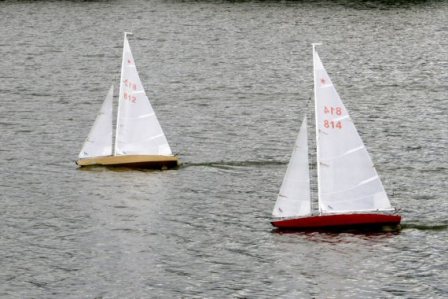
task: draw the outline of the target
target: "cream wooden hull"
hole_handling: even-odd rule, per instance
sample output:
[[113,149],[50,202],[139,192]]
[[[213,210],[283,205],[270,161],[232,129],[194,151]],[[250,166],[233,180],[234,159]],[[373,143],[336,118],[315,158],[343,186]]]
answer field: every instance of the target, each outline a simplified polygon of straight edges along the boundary
[[119,156],[106,156],[87,158],[79,159],[76,163],[79,167],[99,165],[106,166],[131,167],[140,168],[152,168],[157,169],[177,167],[178,165],[178,158],[175,156],[149,155],[121,155]]

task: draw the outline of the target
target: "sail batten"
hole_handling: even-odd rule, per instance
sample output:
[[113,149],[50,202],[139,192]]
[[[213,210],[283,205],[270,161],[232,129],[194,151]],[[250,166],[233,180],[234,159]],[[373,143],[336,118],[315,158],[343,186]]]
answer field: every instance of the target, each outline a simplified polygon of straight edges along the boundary
[[153,113],[150,113],[142,115],[137,117],[137,119],[152,117],[156,116],[155,115],[154,111]]
[[379,181],[379,176],[377,175],[375,176],[374,176],[365,180],[364,180],[357,184],[359,185],[356,186],[361,186],[370,182],[378,179]]
[[339,121],[351,118],[348,116],[350,115],[345,115],[340,117],[336,117],[335,116],[334,121]]
[[353,153],[359,150],[365,149],[365,147],[366,146],[362,145],[361,146],[351,149],[347,151],[343,154],[343,156],[347,155],[351,153]]
[[122,117],[123,120],[136,120],[144,118],[153,117],[155,116],[155,113],[149,113],[147,114],[138,116],[130,117]]
[[323,215],[342,214],[350,213],[351,214],[362,214],[372,212],[383,212],[381,213],[388,212],[394,212],[397,210],[393,208],[387,208],[385,209],[369,209],[351,210],[343,210],[337,211],[327,210],[321,214],[323,214]]
[[330,162],[339,159],[343,158],[349,155],[357,152],[358,151],[365,149],[364,145],[357,147],[346,151],[338,156],[330,157],[325,158],[321,163],[324,161],[327,162],[323,164],[329,165]]
[[164,134],[157,134],[159,135],[152,136],[145,140],[153,140],[159,138],[161,138],[165,136]]
[[329,195],[333,195],[340,194],[351,191],[361,186],[377,179],[379,179],[379,176],[374,176],[374,177],[361,181],[355,185],[349,188],[343,189],[345,190],[340,190],[332,192],[323,193],[321,194],[325,196]]

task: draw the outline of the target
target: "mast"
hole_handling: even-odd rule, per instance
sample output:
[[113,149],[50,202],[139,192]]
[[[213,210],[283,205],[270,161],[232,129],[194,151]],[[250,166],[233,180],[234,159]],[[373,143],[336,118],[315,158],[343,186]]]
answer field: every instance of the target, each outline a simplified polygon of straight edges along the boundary
[[[116,151],[118,143],[117,133],[120,125],[120,120],[118,116],[120,115],[120,97],[123,93],[123,73],[124,66],[125,48],[123,45],[122,61],[120,79],[118,103],[117,112],[117,117],[115,135],[115,143],[113,151],[113,155],[116,155]],[[132,33],[130,32],[124,32],[124,43],[125,45],[127,38],[127,34],[132,35]]]
[[314,99],[315,107],[314,105],[315,120],[315,124],[316,146],[316,158],[317,180],[318,202],[319,214],[323,213],[322,212],[320,200],[321,196],[320,176],[320,170],[319,149],[319,135],[318,116],[316,94],[316,82],[317,78],[316,77],[315,62],[316,56],[315,58],[316,52],[315,47],[319,45],[321,45],[321,43],[312,43],[313,51],[313,77],[314,95]]

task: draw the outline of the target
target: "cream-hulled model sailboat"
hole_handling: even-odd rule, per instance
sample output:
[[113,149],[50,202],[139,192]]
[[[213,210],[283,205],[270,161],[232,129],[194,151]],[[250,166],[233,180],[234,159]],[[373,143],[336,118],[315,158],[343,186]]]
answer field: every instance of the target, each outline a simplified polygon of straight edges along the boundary
[[172,153],[169,145],[145,92],[139,77],[127,37],[129,33],[125,33],[118,104],[115,143],[113,147],[112,107],[113,103],[113,87],[111,87],[79,155],[79,159],[76,163],[80,166],[98,165],[152,168],[161,168],[174,167],[178,165],[178,159]]
[[396,215],[368,153],[349,115],[327,73],[313,44],[314,87],[317,163],[318,211],[313,213],[311,205],[309,168],[308,161],[308,142],[306,117],[303,122],[275,205],[272,213],[274,218],[271,225],[284,229],[321,229],[345,227],[376,226],[395,226],[399,224],[402,216]]

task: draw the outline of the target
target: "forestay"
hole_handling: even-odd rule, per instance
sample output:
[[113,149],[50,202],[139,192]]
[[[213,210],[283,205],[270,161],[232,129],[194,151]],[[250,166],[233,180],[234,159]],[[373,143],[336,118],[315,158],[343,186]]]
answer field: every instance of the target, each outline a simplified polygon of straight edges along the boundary
[[112,155],[112,113],[113,87],[112,85],[104,101],[92,127],[89,133],[79,154],[79,158],[87,158],[101,156],[108,156]]
[[165,136],[149,101],[146,95],[137,71],[135,62],[125,33],[124,41],[123,56],[121,72],[119,99],[115,148],[115,155],[143,154],[146,155],[172,155],[172,153]]
[[316,104],[315,111],[316,115],[317,153],[319,208],[322,213],[337,213],[357,211],[384,210],[390,210],[391,206],[387,195],[365,147],[349,115],[329,77],[317,53],[313,47],[315,99]]
[[311,214],[310,189],[309,169],[308,160],[308,144],[307,123],[306,116],[302,123],[298,136],[296,140],[291,158],[289,162],[285,176],[283,180],[277,200],[272,213],[274,217],[282,217],[303,216]]

